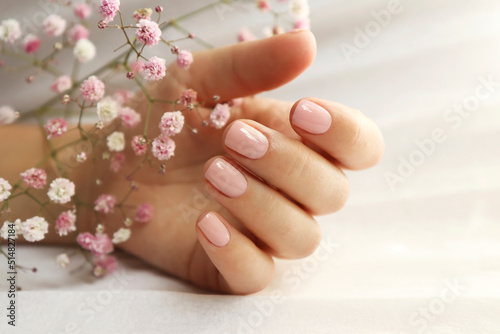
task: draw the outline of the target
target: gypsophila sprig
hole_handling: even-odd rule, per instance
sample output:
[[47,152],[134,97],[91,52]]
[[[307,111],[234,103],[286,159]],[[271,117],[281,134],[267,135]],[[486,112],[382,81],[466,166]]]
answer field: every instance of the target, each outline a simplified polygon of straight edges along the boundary
[[[198,46],[209,47],[210,43],[199,37],[204,27],[197,27],[198,31],[189,31],[183,27],[183,21],[198,14],[229,7],[233,1],[218,0],[179,17],[172,17],[166,4],[124,12],[119,0],[77,0],[56,2],[62,10],[45,16],[39,23],[39,29],[32,29],[25,21],[14,18],[0,18],[0,71],[23,72],[22,80],[49,94],[50,101],[38,101],[38,108],[20,113],[26,118],[34,116],[42,132],[41,139],[47,154],[43,160],[19,171],[17,181],[0,177],[0,217],[4,223],[0,229],[0,237],[7,238],[9,231],[31,243],[45,239],[49,231],[60,237],[74,238],[93,275],[101,277],[113,272],[117,266],[113,244],[121,244],[134,237],[134,226],[155,222],[155,208],[148,202],[136,203],[138,197],[130,195],[140,190],[134,178],[142,169],[163,175],[176,157],[176,150],[186,147],[182,141],[191,136],[199,136],[195,141],[203,143],[205,133],[223,129],[231,118],[233,108],[241,108],[242,99],[225,100],[219,96],[207,97],[188,87],[182,87],[168,100],[163,96],[154,96],[152,88],[170,80],[169,72],[196,77],[198,55],[191,53]],[[295,29],[308,29],[310,8],[307,0],[257,0],[248,2],[248,6],[268,18],[270,24],[263,34],[244,27],[233,35],[242,42]],[[0,127],[15,124],[21,116],[12,99],[0,107]],[[19,218],[23,213],[14,211],[13,203],[22,197],[40,208],[37,216]],[[110,36],[107,44],[112,44],[116,54],[104,55],[93,38],[104,31]],[[75,252],[58,254],[54,261],[61,268],[70,268],[80,261],[72,261]],[[123,193],[109,194],[108,179],[116,179],[127,184],[120,189],[129,189]],[[72,178],[83,170],[90,177],[80,184]],[[97,58],[103,66],[95,71]],[[117,219],[122,226],[110,228]],[[128,84],[127,89],[120,87],[120,83]],[[231,6],[230,15],[237,13]],[[16,62],[25,62],[18,68]],[[107,63],[102,59],[113,59]]]

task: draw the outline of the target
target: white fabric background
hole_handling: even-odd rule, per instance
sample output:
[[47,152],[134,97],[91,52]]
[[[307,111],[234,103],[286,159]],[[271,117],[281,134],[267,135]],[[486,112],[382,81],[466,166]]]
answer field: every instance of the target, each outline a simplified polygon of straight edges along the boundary
[[[318,41],[318,56],[313,66],[293,83],[264,95],[291,100],[311,95],[336,100],[360,109],[376,121],[384,133],[387,149],[380,165],[368,171],[348,173],[352,183],[352,195],[345,209],[336,214],[319,218],[327,245],[310,258],[298,261],[279,261],[277,274],[271,286],[257,295],[244,297],[208,295],[122,254],[117,276],[95,281],[82,273],[71,276],[54,266],[53,259],[62,248],[18,246],[18,260],[28,266],[38,266],[39,274],[20,274],[17,283],[24,289],[18,296],[19,327],[13,330],[0,320],[0,333],[398,333],[500,333],[500,211],[497,206],[500,199],[500,115],[500,89],[498,85],[455,129],[444,117],[453,106],[470,100],[484,77],[500,83],[500,2],[493,0],[460,1],[452,0],[402,0],[403,10],[348,63],[340,48],[342,42],[353,44],[357,28],[362,29],[374,19],[369,12],[387,8],[387,0],[311,0],[313,29]],[[391,189],[384,176],[388,172],[397,173],[400,158],[416,157],[417,142],[429,138],[435,129],[442,129],[446,137],[412,174]],[[204,35],[215,45],[228,44],[244,16],[240,7],[220,20],[215,12],[189,22],[193,29],[210,23],[213,29]],[[2,73],[0,99],[25,110],[34,102],[11,97],[20,90]],[[2,1],[0,8],[1,18],[20,14]],[[186,10],[176,5],[181,1],[164,5],[173,16]],[[246,25],[258,27],[262,22],[261,16],[252,14]],[[187,7],[210,2],[192,0]],[[128,1],[126,7],[132,8],[141,1]],[[0,305],[6,305],[6,295],[1,293]],[[102,45],[102,51],[115,45]],[[2,291],[6,281],[0,280]],[[142,1],[151,6],[156,3]]]

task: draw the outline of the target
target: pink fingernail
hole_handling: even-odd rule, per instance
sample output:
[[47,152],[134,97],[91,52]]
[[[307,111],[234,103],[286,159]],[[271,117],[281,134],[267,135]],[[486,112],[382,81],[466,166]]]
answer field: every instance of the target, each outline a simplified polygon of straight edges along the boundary
[[246,157],[252,159],[258,159],[265,155],[269,147],[269,143],[265,135],[256,129],[241,121],[236,121],[231,126],[226,135],[225,141],[225,145],[229,148]]
[[230,240],[230,235],[228,230],[218,217],[215,214],[209,213],[198,222],[198,226],[199,226],[202,232],[209,241],[216,246],[222,247],[228,244]]
[[232,198],[241,196],[247,190],[247,180],[238,170],[225,160],[218,158],[211,163],[205,174],[205,177],[214,187],[227,196]]
[[297,105],[293,114],[292,119],[292,123],[303,130],[308,132],[312,134],[322,134],[326,132],[330,127],[332,123],[332,118],[330,114],[327,110],[320,106],[310,101],[303,99]]

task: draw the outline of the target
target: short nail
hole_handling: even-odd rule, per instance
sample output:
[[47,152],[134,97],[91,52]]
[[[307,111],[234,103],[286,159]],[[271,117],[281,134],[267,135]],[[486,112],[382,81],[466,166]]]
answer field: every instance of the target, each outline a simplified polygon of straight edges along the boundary
[[241,196],[247,190],[247,180],[238,170],[225,160],[217,158],[211,163],[205,174],[205,177],[214,187],[227,196],[232,198]]
[[308,100],[301,100],[297,105],[294,111],[292,118],[292,123],[303,130],[308,132],[312,134],[322,134],[326,132],[330,127],[332,122],[332,118],[330,114],[327,110],[320,106]]
[[208,213],[197,223],[202,232],[209,241],[216,246],[222,247],[228,244],[230,240],[230,235],[228,230],[218,217],[214,214]]
[[236,121],[231,126],[226,134],[225,143],[227,147],[248,158],[253,159],[258,159],[265,155],[269,147],[269,143],[265,135],[256,129],[241,121]]

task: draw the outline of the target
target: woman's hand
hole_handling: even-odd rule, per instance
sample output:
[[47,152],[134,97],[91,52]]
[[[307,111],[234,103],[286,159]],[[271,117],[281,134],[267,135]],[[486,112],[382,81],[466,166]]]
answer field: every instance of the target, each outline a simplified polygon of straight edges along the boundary
[[[296,77],[312,63],[316,52],[315,40],[310,32],[296,31],[267,39],[198,53],[189,72],[171,65],[169,77],[150,93],[155,98],[175,100],[188,88],[196,89],[200,102],[218,94],[222,101],[245,96],[241,106],[232,108],[230,122],[224,131],[199,126],[201,120],[195,111],[185,111],[186,123],[199,128],[198,134],[193,134],[186,129],[174,138],[177,145],[175,157],[166,162],[166,173],[162,176],[146,166],[133,176],[139,189],[130,199],[135,203],[150,202],[155,208],[154,219],[149,223],[141,226],[133,225],[132,237],[121,246],[124,250],[169,273],[202,287],[221,292],[246,294],[262,290],[273,279],[273,256],[290,259],[308,256],[318,247],[321,237],[320,229],[312,216],[334,212],[343,206],[349,194],[349,183],[342,169],[361,169],[376,165],[383,152],[383,139],[378,128],[358,111],[335,102],[314,98],[301,99],[296,104],[253,97],[257,93],[279,87]],[[110,176],[105,185],[106,192],[117,195],[126,193],[128,185],[122,180],[140,161],[128,151],[128,163],[121,174]],[[157,125],[168,104],[154,104],[148,136],[153,139],[159,132]],[[148,102],[143,98],[131,107],[144,111]],[[114,228],[121,227],[122,219],[116,214]],[[202,116],[207,117],[210,109],[201,109]]]

